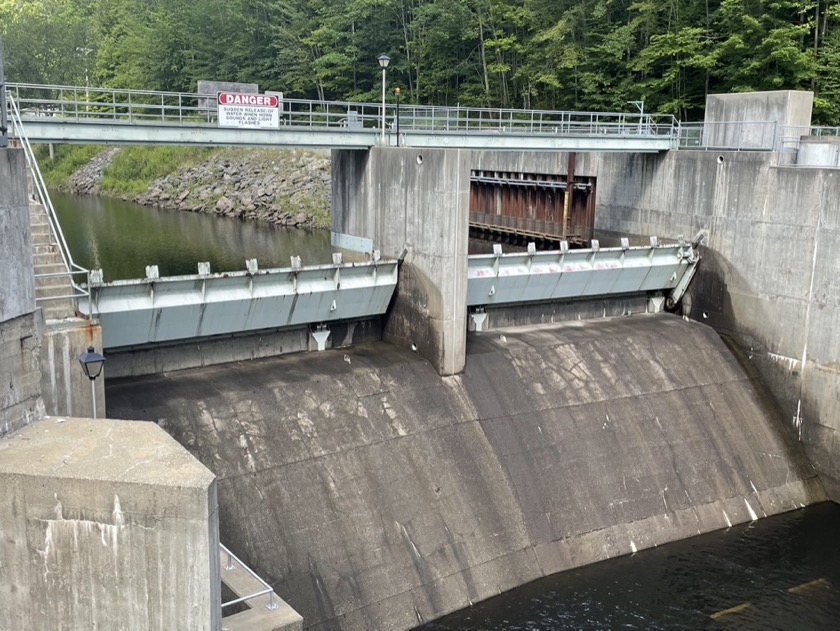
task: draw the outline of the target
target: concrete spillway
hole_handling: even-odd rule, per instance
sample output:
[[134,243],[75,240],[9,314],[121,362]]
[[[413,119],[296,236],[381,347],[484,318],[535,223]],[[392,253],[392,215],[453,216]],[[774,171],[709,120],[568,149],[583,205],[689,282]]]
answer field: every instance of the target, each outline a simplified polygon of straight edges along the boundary
[[796,443],[788,438],[776,413],[711,328],[664,314],[517,328],[469,337],[465,374],[442,378],[420,356],[383,343],[206,368],[110,383],[107,394],[110,416],[156,420],[218,475],[222,540],[271,583],[304,618],[309,629],[404,629],[551,573],[823,500],[825,493]]

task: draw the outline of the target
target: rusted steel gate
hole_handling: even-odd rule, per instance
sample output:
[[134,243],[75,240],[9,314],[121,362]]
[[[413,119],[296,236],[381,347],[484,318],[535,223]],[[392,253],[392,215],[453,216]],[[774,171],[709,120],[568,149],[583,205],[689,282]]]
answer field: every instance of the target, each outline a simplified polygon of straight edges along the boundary
[[587,245],[594,235],[595,177],[577,177],[574,173],[575,154],[569,154],[568,175],[522,173],[475,170],[471,172],[470,199],[470,227],[472,233],[491,238],[502,236],[532,240],[554,242],[565,240],[575,245]]

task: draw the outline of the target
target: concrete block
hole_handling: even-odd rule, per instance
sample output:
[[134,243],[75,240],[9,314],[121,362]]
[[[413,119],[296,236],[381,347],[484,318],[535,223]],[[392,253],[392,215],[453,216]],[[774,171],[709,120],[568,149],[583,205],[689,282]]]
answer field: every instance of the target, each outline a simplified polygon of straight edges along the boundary
[[44,401],[41,396],[40,369],[39,353],[41,341],[38,316],[37,312],[0,322],[0,382],[4,385],[0,399],[0,437],[15,431],[43,417],[45,413]]
[[0,585],[0,618],[9,629],[74,630],[84,628],[116,629],[120,628],[168,630],[174,628],[221,631],[216,485],[214,475],[153,423],[79,419],[48,418],[0,441],[0,497],[11,510],[0,512],[0,532],[4,533]]

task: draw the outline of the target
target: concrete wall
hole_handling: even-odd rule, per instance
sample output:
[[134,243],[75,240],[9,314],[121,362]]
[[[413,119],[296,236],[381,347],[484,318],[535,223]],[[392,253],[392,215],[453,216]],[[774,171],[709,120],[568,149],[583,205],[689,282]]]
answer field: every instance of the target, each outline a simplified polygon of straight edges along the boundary
[[41,373],[41,390],[47,414],[51,416],[72,416],[89,418],[93,417],[93,397],[96,396],[96,410],[98,418],[104,418],[107,414],[104,390],[105,379],[109,371],[110,360],[107,356],[102,375],[94,381],[92,392],[90,380],[86,376],[77,358],[91,345],[101,352],[102,346],[101,327],[97,324],[91,324],[85,320],[73,319],[53,322],[44,331],[40,353]]
[[0,544],[0,626],[9,629],[48,629],[52,631],[87,629],[189,629],[215,631],[221,630],[216,482],[213,475],[153,423],[79,419],[45,420],[23,429],[0,444],[0,503],[8,509],[0,512],[0,532],[5,533]]
[[[256,334],[195,340],[189,343],[180,343],[169,346],[162,345],[152,348],[108,353],[105,365],[108,379],[155,374],[237,361],[244,361],[258,358],[278,356],[291,353],[317,351],[317,344],[308,328],[274,331],[262,331]],[[329,327],[330,334],[326,342],[326,348],[335,348],[382,339],[382,322],[378,319],[362,321],[331,323]]]
[[34,275],[26,184],[26,165],[23,151],[19,149],[0,149],[0,249],[4,261],[0,268],[0,382],[3,386],[0,398],[0,437],[42,417],[46,411],[41,397],[39,352],[42,323],[35,304]]
[[[748,361],[756,367],[780,404],[789,431],[802,441],[832,498],[840,501],[840,338],[835,324],[840,318],[840,261],[831,247],[837,242],[840,217],[840,173],[830,169],[777,166],[777,153],[701,152],[683,151],[660,155],[592,154],[578,157],[578,173],[597,176],[596,230],[613,235],[655,235],[672,240],[681,234],[690,237],[702,229],[709,230],[709,240],[692,291],[692,316],[730,336]],[[474,164],[488,169],[514,162],[526,170],[543,168],[552,158],[533,154],[532,160],[500,154],[474,154]]]
[[0,322],[4,322],[35,311],[35,297],[31,229],[30,231],[25,157],[22,149],[0,149],[0,232],[0,251],[5,262],[14,261],[15,265],[5,264],[0,266]]
[[425,150],[377,147],[367,151],[332,151],[332,230],[339,233],[371,238],[384,257],[403,257],[396,296],[389,311],[384,330],[384,339],[405,348],[415,347],[443,375],[456,374],[464,369],[466,325],[466,295],[470,152],[460,150]]
[[108,383],[109,404],[112,415],[153,419],[218,473],[221,531],[235,553],[257,570],[306,619],[308,629],[405,629],[548,574],[823,500],[823,492],[797,442],[781,429],[777,413],[711,328],[668,315],[638,316],[519,328],[469,335],[465,373],[443,379],[422,357],[381,342],[335,351],[253,361]]

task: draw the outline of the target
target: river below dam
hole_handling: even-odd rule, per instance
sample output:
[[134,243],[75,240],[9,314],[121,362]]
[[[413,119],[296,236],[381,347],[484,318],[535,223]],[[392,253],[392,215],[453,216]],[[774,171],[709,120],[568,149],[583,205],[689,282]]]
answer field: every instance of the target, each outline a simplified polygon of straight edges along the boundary
[[[458,630],[483,631],[582,629],[678,629],[799,630],[840,628],[840,506],[826,503],[566,572],[537,581],[420,627],[422,631]],[[100,198],[54,194],[53,201],[75,261],[88,268],[103,268],[107,280],[144,277],[145,265],[158,264],[162,276],[195,273],[197,261],[210,261],[213,271],[244,270],[246,259],[257,258],[261,268],[289,266],[291,256],[300,255],[304,264],[329,263],[331,250],[329,231],[290,230],[259,222],[245,222],[224,217],[148,208],[131,203]]]

